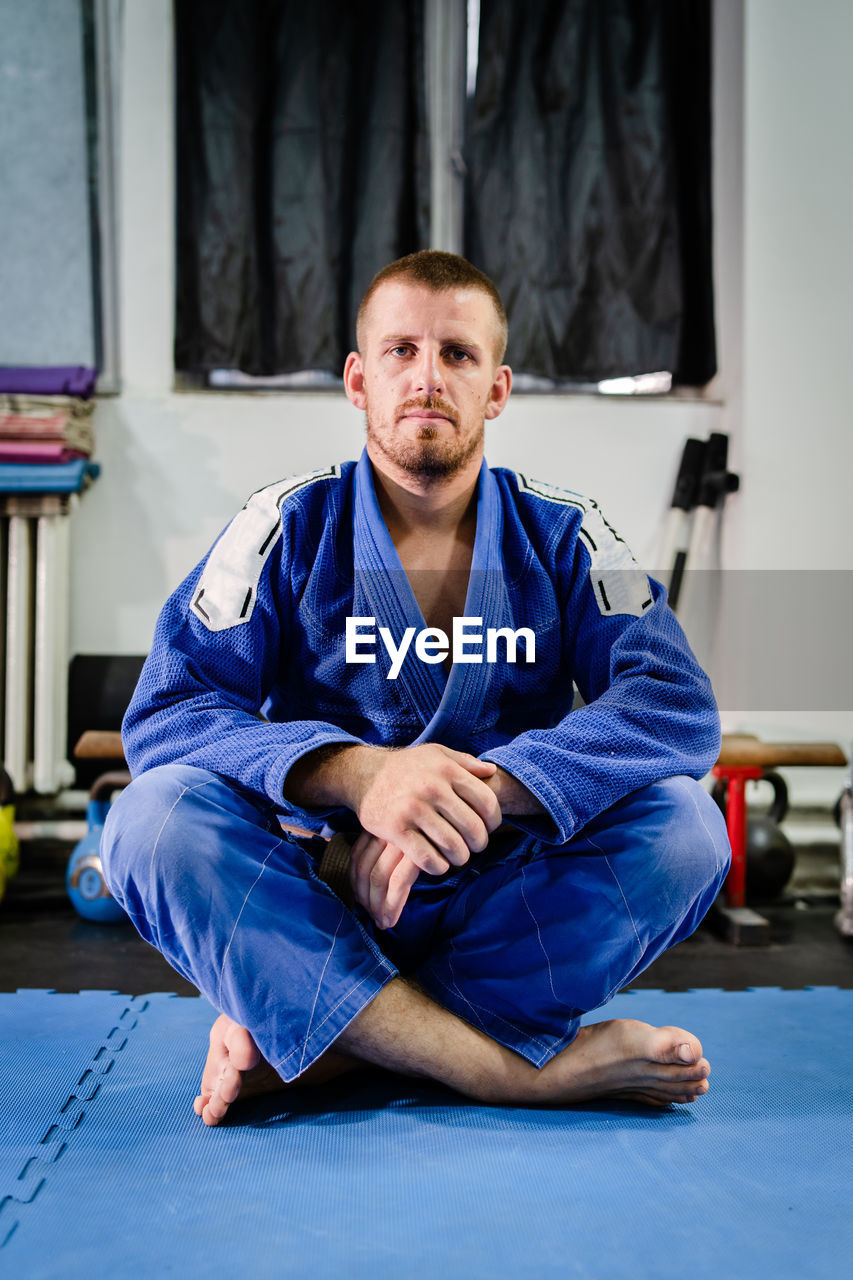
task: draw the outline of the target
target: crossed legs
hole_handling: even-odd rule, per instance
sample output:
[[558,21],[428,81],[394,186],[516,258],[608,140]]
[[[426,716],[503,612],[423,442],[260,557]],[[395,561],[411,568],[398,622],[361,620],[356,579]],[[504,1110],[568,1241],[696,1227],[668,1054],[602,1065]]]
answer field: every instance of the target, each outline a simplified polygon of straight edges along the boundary
[[[300,1078],[300,1083],[320,1084],[367,1062],[405,1074],[433,1078],[476,1100],[493,1105],[565,1105],[606,1097],[638,1101],[662,1108],[671,1103],[691,1103],[707,1091],[710,1066],[695,1035],[676,1027],[656,1028],[640,1021],[617,1019],[580,1028],[573,1042],[540,1069],[441,1007],[413,985],[398,977],[388,984],[338,1038],[334,1052],[330,1050]],[[223,1014],[212,1027],[209,1053],[194,1108],[207,1125],[218,1125],[238,1096],[287,1088],[264,1060],[247,1030]]]
[[[565,1105],[595,1097],[627,1097],[658,1106],[694,1100],[707,1090],[709,1069],[698,1038],[683,1029],[619,1020],[578,1027],[581,1012],[598,1006],[661,951],[691,931],[709,906],[725,873],[724,828],[714,826],[716,811],[695,783],[676,779],[654,793],[656,848],[664,826],[678,835],[667,855],[642,864],[612,832],[631,832],[631,821],[593,823],[587,843],[512,865],[512,859],[468,878],[467,900],[442,914],[434,960],[417,970],[418,984],[404,980],[366,932],[296,856],[243,798],[222,800],[223,781],[198,770],[158,770],[139,779],[136,802],[119,800],[104,844],[108,879],[143,933],[220,1008],[195,1109],[209,1125],[218,1123],[239,1093],[283,1086],[283,1081],[318,1082],[365,1062],[434,1078],[486,1103]],[[504,911],[519,921],[516,938],[476,944],[489,933],[496,900],[489,877],[518,888],[527,915],[503,893]],[[330,938],[326,949],[293,924],[286,937],[282,900],[291,902],[290,921],[311,921]],[[235,835],[235,812],[252,827],[252,861],[243,866],[236,851],[247,839]],[[579,937],[586,894],[601,926],[591,941]],[[491,987],[477,978],[490,947],[503,981]],[[454,983],[461,994],[456,1004],[447,994]],[[190,798],[183,823],[174,820]],[[210,830],[225,821],[214,840]]]

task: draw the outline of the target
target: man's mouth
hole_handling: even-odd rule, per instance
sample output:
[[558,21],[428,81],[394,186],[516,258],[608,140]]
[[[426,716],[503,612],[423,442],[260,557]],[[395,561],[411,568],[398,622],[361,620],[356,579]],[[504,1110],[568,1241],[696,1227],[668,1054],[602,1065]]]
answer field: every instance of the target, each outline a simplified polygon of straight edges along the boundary
[[428,402],[426,405],[420,404],[404,404],[398,413],[398,420],[413,419],[428,421],[433,420],[438,422],[446,421],[455,426],[457,425],[457,419],[448,406],[432,404]]

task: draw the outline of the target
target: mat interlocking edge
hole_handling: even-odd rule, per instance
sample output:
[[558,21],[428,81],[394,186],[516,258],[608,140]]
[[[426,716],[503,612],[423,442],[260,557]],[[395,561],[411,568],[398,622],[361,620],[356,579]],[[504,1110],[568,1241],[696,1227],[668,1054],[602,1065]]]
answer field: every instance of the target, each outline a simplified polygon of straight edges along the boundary
[[428,1082],[354,1076],[336,1085],[245,1103],[237,1123],[207,1130],[190,1110],[213,1012],[205,1001],[157,993],[135,999],[101,991],[67,995],[27,991],[0,998],[0,1270],[26,1278],[235,1274],[303,1277],[528,1277],[657,1278],[836,1277],[853,1255],[853,1161],[851,1155],[853,992],[821,987],[794,992],[765,988],[748,991],[636,992],[620,995],[591,1019],[618,1016],[686,1026],[698,1033],[713,1067],[711,1092],[692,1107],[656,1112],[628,1104],[600,1103],[561,1111],[477,1106]]

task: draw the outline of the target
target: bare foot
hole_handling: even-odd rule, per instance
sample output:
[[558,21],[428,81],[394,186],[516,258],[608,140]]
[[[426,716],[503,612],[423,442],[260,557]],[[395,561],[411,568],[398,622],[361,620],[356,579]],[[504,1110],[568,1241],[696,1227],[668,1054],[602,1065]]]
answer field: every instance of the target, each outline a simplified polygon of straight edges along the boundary
[[[691,1103],[707,1091],[710,1068],[697,1038],[687,1031],[669,1026],[657,1028],[636,1020],[611,1020],[582,1027],[573,1042],[540,1070],[492,1042],[486,1042],[512,1069],[499,1074],[501,1085],[469,1090],[484,1102],[554,1106],[608,1098],[640,1102],[660,1108],[673,1103]],[[211,1027],[210,1047],[194,1109],[207,1125],[219,1124],[236,1099],[290,1088],[263,1058],[248,1031],[222,1014]],[[352,1057],[329,1051],[299,1078],[299,1084],[319,1084],[365,1064]]]
[[702,1046],[696,1037],[680,1028],[668,1026],[657,1028],[641,1021],[620,1019],[601,1022],[582,1027],[574,1041],[537,1073],[534,1089],[537,1101],[545,1104],[582,1102],[602,1098],[623,1099],[663,1107],[673,1103],[691,1103],[709,1090],[710,1065],[702,1055]]
[[247,1096],[284,1089],[285,1084],[274,1070],[262,1057],[249,1032],[225,1015],[220,1015],[211,1028],[209,1049],[202,1077],[200,1094],[194,1101],[194,1109],[207,1125],[216,1125],[223,1119],[231,1104],[240,1096]]
[[243,1098],[286,1090],[298,1085],[314,1085],[323,1084],[339,1075],[364,1065],[342,1054],[328,1051],[295,1081],[287,1084],[262,1057],[248,1030],[223,1014],[213,1024],[210,1034],[210,1046],[202,1077],[201,1090],[193,1104],[195,1112],[210,1127],[218,1124],[238,1097]]

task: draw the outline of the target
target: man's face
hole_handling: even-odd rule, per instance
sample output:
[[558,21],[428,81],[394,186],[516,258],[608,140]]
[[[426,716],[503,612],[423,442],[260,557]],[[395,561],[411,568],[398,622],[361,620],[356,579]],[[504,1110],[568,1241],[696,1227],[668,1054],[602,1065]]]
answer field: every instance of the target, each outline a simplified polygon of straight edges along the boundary
[[435,291],[404,280],[390,280],[379,287],[369,303],[362,330],[362,351],[349,356],[345,372],[346,393],[355,405],[366,410],[368,455],[382,469],[398,470],[427,481],[454,476],[483,457],[484,420],[499,415],[510,392],[510,370],[496,363],[497,321],[490,297],[478,289]]

